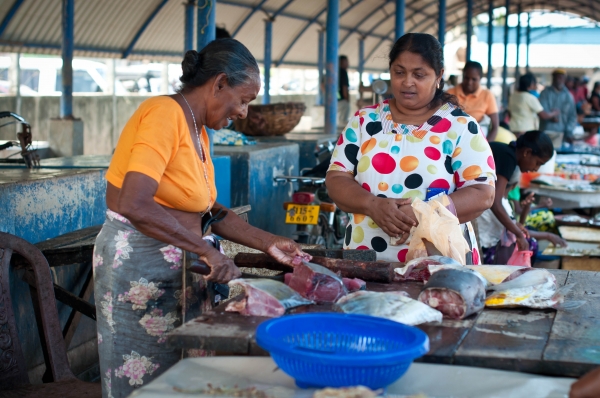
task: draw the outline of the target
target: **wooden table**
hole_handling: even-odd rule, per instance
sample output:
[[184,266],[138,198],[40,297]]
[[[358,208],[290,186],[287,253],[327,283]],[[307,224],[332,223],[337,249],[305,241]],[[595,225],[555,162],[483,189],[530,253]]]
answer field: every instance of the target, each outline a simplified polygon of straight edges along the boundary
[[[600,306],[600,274],[584,271],[551,270],[560,285],[575,284],[566,301],[585,300],[586,304],[570,311],[519,309],[486,309],[481,313],[460,321],[445,320],[440,324],[431,323],[418,326],[430,337],[430,352],[421,358],[421,362],[453,364],[519,371],[541,374],[579,377],[600,364],[600,317],[598,313]],[[216,308],[214,313],[204,315],[188,322],[172,331],[166,340],[173,348],[198,348],[239,355],[268,355],[255,342],[256,327],[267,318],[242,316],[236,313],[225,313],[223,305]],[[423,285],[415,282],[384,284],[367,283],[367,289],[377,291],[405,290],[415,299]],[[332,306],[307,306],[294,312],[332,311]]]

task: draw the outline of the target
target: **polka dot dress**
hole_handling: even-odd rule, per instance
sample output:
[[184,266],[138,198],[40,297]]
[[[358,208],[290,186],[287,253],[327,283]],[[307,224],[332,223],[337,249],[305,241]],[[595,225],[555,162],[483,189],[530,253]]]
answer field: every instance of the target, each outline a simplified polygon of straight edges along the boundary
[[[445,104],[421,126],[404,125],[393,122],[388,101],[362,109],[356,113],[340,136],[328,171],[339,171],[351,173],[362,188],[379,197],[420,199],[426,200],[440,193],[447,193],[476,184],[495,184],[495,167],[491,150],[477,122],[463,111],[450,104]],[[381,230],[370,217],[360,214],[351,214],[351,219],[347,227],[344,245],[344,249],[375,249],[378,260],[405,262],[409,242],[398,246],[390,246],[390,237]],[[465,226],[465,237],[470,241],[472,249],[472,263],[479,264],[479,255],[473,229],[469,222]]]

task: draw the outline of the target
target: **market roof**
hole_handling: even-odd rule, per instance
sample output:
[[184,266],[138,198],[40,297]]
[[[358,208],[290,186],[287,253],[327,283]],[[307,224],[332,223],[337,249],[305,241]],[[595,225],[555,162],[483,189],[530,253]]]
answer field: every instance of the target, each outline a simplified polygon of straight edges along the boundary
[[[105,0],[101,1],[75,0],[75,55],[91,57],[166,60],[177,62],[181,59],[184,43],[184,0]],[[237,39],[246,45],[260,62],[264,52],[264,18],[275,15],[272,52],[275,65],[285,64],[314,66],[317,62],[318,31],[324,27],[327,15],[327,0],[217,0],[217,26],[224,27]],[[61,55],[61,0],[5,0],[0,2],[0,52],[20,52]],[[350,64],[355,66],[358,55],[357,39],[365,37],[365,69],[386,69],[386,53],[394,40],[395,0],[340,0],[340,53],[349,56]],[[600,7],[595,0],[562,0],[558,1],[512,0],[510,13],[515,13],[520,5],[522,11],[557,11],[573,13],[600,22]],[[437,36],[439,0],[406,0],[405,32],[426,32]],[[466,23],[466,0],[447,0],[447,30]],[[487,12],[489,0],[474,0],[474,15]],[[494,7],[504,7],[506,0],[494,0]],[[200,7],[211,0],[199,0]]]

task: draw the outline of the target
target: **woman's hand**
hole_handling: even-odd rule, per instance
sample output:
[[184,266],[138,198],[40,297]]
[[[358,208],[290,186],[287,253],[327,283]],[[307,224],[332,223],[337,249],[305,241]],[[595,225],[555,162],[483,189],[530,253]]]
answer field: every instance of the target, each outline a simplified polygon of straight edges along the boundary
[[313,258],[308,254],[303,252],[298,243],[290,239],[279,236],[274,236],[272,240],[268,243],[266,251],[271,256],[280,263],[288,265],[293,267],[299,265],[303,261],[309,261]]
[[524,207],[529,206],[534,202],[535,198],[535,194],[532,192],[531,192],[522,200],[520,202],[521,207]]
[[377,198],[368,215],[385,233],[391,237],[399,237],[404,234],[407,238],[411,228],[418,224],[411,205],[411,199],[403,199]]
[[517,237],[517,242],[518,250],[521,251],[527,251],[531,248],[530,247],[528,240],[523,236],[519,237]]
[[208,264],[211,269],[210,274],[205,279],[219,283],[226,283],[241,276],[241,271],[237,268],[232,260],[216,249],[212,248],[206,253],[199,254],[199,258],[207,264]]
[[570,389],[569,398],[592,398],[600,396],[600,368],[596,368],[580,378],[579,380],[572,384]]
[[557,247],[567,247],[568,245],[566,241],[559,236],[555,234],[551,233],[546,233],[547,234],[543,238],[547,240]]

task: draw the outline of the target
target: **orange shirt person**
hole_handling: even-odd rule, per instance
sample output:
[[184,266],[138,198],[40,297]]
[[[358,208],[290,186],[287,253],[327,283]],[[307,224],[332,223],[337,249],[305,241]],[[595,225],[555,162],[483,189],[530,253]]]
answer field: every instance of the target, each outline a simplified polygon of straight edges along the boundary
[[466,112],[480,123],[486,114],[491,120],[486,139],[490,142],[494,141],[498,132],[499,123],[498,108],[496,101],[492,93],[488,90],[480,86],[480,82],[483,75],[483,69],[480,63],[472,61],[468,61],[463,70],[463,78],[462,83],[448,90],[448,93],[454,95],[458,98],[460,104]]

